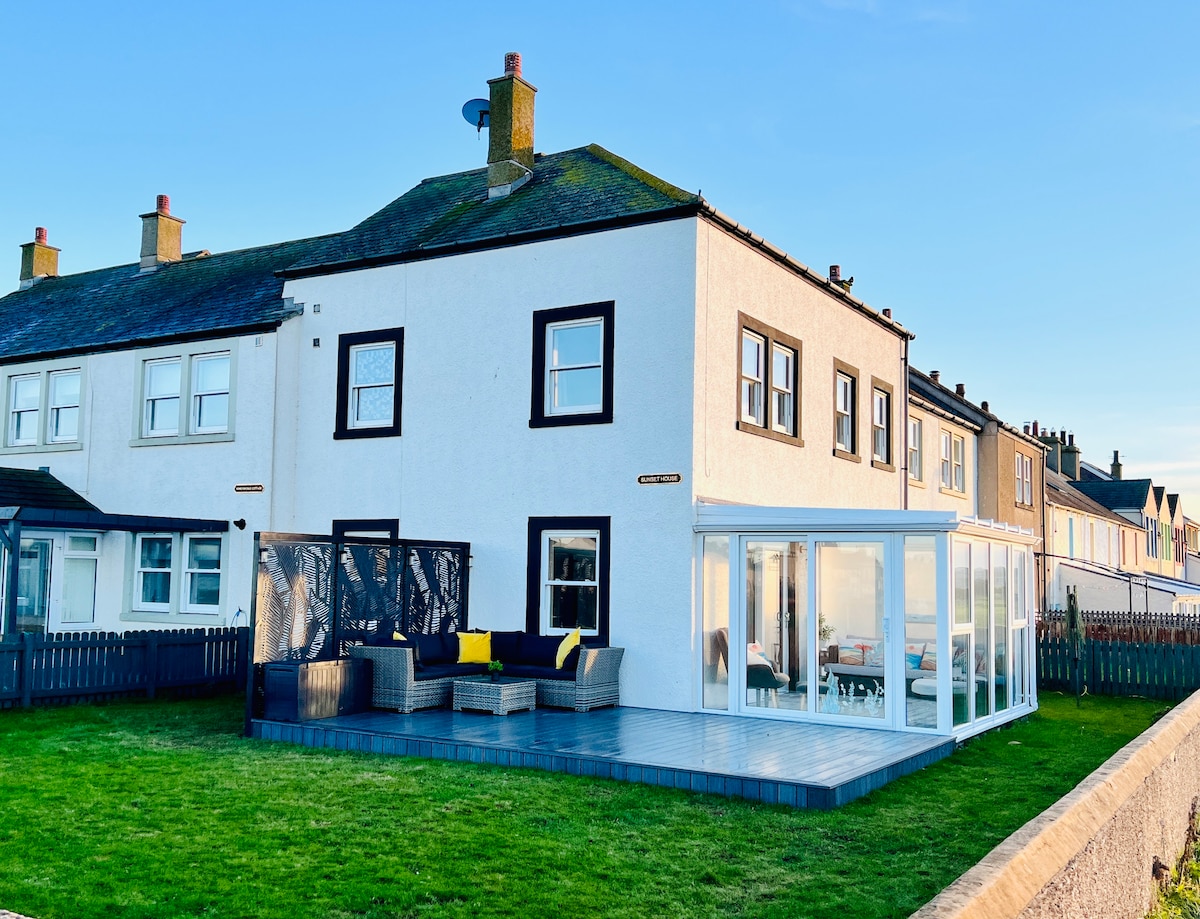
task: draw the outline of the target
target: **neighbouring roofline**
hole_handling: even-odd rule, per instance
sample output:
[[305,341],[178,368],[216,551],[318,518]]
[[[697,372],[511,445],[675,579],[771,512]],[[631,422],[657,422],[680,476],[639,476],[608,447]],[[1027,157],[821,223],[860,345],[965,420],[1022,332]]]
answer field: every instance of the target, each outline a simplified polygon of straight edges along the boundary
[[937,392],[948,400],[964,405],[973,412],[993,422],[1010,434],[1045,453],[1049,450],[1048,446],[1038,438],[1025,432],[1003,420],[990,411],[986,411],[980,406],[976,405],[910,364],[908,369],[910,377],[915,376],[920,380],[922,384],[933,388]]
[[982,426],[965,418],[927,401],[910,391],[909,398],[910,403],[936,416],[978,433],[982,431]]

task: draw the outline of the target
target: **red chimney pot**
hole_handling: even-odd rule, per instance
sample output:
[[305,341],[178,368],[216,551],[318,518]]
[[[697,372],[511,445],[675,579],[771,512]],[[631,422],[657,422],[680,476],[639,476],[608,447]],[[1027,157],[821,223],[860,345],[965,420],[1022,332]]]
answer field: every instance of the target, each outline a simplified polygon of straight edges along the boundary
[[156,211],[161,214],[166,215],[170,215],[170,200],[168,195],[161,194],[156,197]]
[[47,229],[44,227],[35,227],[35,243],[42,245],[47,245]]
[[510,52],[505,54],[504,62],[505,74],[512,74],[516,76],[521,76],[522,68],[520,52]]

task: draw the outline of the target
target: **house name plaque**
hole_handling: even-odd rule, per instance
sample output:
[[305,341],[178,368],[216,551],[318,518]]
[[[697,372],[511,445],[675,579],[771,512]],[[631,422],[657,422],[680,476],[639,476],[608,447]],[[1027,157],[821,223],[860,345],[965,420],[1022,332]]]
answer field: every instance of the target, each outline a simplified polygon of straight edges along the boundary
[[262,493],[264,490],[264,485],[256,483],[254,484],[235,484],[234,489],[235,493]]
[[682,474],[678,473],[667,473],[665,474],[653,474],[639,475],[637,479],[639,485],[677,484],[682,482]]

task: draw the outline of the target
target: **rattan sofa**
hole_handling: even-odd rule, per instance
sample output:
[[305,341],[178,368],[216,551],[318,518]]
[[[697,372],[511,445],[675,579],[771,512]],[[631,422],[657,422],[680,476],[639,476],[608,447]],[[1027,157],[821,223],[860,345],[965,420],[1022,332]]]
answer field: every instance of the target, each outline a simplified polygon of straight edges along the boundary
[[[486,672],[486,666],[466,664],[441,666],[424,670],[417,668],[413,648],[389,646],[357,646],[349,649],[350,656],[369,659],[373,662],[372,707],[409,713],[417,709],[449,706],[451,702],[454,679]],[[564,670],[551,674],[543,667],[525,667],[519,662],[506,662],[505,677],[526,678],[536,681],[536,701],[538,706],[570,708],[582,712],[599,707],[619,704],[619,672],[624,648],[580,646],[577,662],[573,670]]]

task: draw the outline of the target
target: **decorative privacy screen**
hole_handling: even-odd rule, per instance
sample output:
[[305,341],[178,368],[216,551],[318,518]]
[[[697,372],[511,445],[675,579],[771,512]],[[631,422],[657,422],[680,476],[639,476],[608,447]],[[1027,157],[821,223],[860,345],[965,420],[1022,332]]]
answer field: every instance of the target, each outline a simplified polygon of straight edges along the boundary
[[395,631],[406,634],[459,631],[466,628],[469,544],[355,539],[336,540],[326,537],[262,534],[259,539],[259,560],[254,622],[254,662],[290,660],[316,661],[341,657],[348,645],[372,642]]

